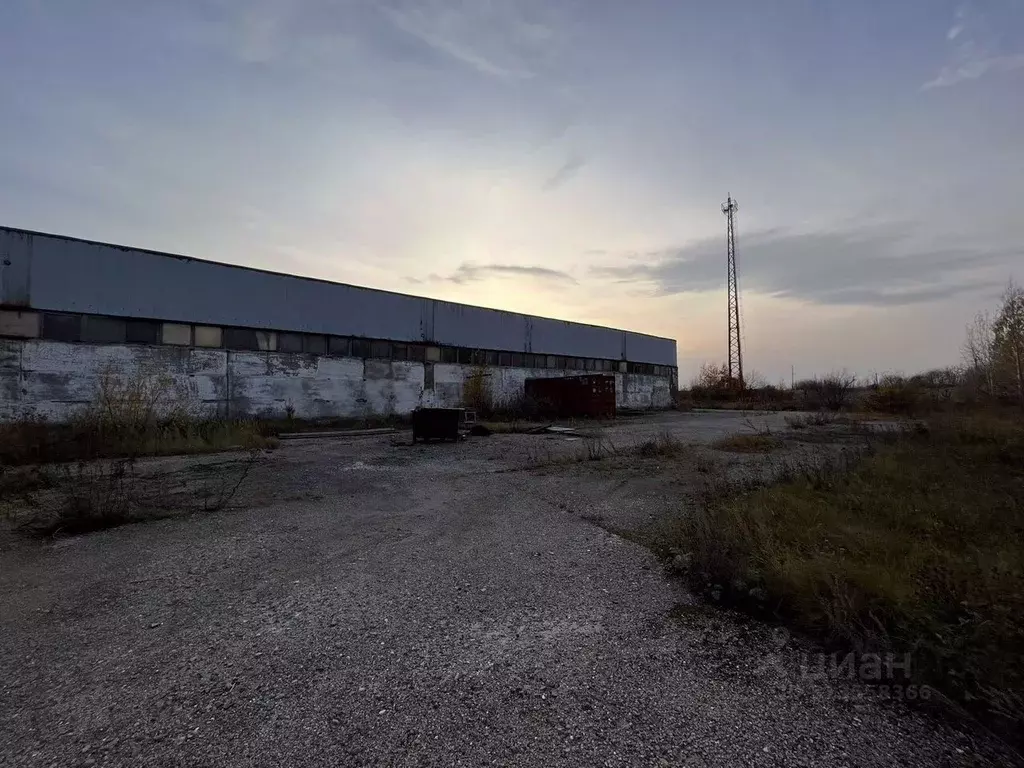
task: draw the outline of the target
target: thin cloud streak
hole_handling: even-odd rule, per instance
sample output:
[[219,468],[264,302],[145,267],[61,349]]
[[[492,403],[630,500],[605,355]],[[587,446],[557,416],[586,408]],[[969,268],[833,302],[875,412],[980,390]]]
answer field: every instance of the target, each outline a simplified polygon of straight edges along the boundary
[[[976,272],[985,268],[1008,268],[1021,254],[1006,250],[939,247],[931,248],[913,242],[914,231],[904,226],[890,225],[843,232],[799,233],[774,229],[746,234],[739,244],[739,269],[744,288],[761,294],[826,305],[901,306],[927,302],[991,288],[1000,281]],[[717,238],[632,258],[632,264],[593,267],[590,274],[619,283],[647,282],[655,296],[723,290],[725,277],[724,243]]]
[[[431,274],[428,279],[432,281],[438,281],[449,282],[460,285],[473,282],[477,282],[492,278],[513,277],[524,277],[563,282],[577,284],[576,279],[566,272],[539,266],[532,266],[493,264],[486,265],[462,264],[452,273],[448,275]],[[409,282],[423,282],[412,277]]]
[[446,3],[431,0],[420,4],[408,5],[381,4],[377,6],[385,18],[396,28],[441,54],[461,63],[484,75],[504,80],[523,80],[535,78],[537,74],[530,61],[541,53],[552,37],[552,31],[542,24],[530,22],[519,2],[509,2],[499,5],[463,3]]
[[935,79],[927,82],[922,86],[922,90],[930,90],[935,88],[948,87],[967,81],[979,79],[987,74],[995,72],[1008,72],[1019,69],[1024,68],[1024,53],[1014,55],[972,60],[963,63],[958,66],[944,68]]
[[993,73],[1005,73],[1024,68],[1024,53],[1003,52],[995,29],[1009,21],[1005,18],[992,19],[991,14],[979,9],[975,3],[965,2],[956,9],[953,23],[945,36],[951,48],[949,63],[942,67],[936,77],[920,86],[923,91],[953,86],[965,82],[979,79]]
[[577,175],[582,168],[586,165],[587,161],[583,158],[579,156],[574,156],[566,160],[563,164],[556,172],[546,179],[542,186],[543,191],[552,191],[565,184]]

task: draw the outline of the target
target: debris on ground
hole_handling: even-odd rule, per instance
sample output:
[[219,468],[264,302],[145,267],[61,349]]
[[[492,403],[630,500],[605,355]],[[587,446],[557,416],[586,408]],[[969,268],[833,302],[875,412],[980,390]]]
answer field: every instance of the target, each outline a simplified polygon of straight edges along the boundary
[[528,431],[527,434],[576,434],[577,429],[572,427],[558,426],[553,424],[549,424],[534,428]]

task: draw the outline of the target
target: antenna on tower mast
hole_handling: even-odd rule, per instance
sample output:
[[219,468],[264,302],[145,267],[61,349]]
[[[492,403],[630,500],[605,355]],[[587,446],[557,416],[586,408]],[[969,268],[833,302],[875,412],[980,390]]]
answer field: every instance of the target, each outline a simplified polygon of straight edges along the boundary
[[738,282],[735,247],[735,214],[738,210],[738,204],[730,195],[720,208],[727,219],[727,282],[728,304],[728,368],[729,384],[742,390],[744,386],[741,343],[740,312]]

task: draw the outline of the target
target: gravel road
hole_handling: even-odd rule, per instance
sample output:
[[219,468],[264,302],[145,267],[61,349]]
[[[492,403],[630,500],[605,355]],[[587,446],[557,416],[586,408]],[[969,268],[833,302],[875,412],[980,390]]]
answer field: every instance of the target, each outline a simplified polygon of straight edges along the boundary
[[[536,466],[581,444],[561,437],[498,435],[453,445],[402,446],[396,436],[290,441],[264,459],[232,510],[134,525],[44,544],[15,540],[0,551],[0,764],[7,766],[429,766],[676,766],[1003,765],[1014,759],[997,744],[854,684],[799,675],[801,648],[771,627],[701,605],[665,574],[651,553],[593,521],[639,526],[683,502],[696,479],[695,469],[650,459]],[[738,414],[670,414],[624,422],[606,432],[620,446],[667,431],[697,443],[745,428]]]

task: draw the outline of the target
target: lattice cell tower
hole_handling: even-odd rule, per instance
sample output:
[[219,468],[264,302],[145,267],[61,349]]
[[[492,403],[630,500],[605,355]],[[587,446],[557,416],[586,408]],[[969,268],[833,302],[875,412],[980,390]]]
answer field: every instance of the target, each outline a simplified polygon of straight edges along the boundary
[[738,210],[738,204],[730,195],[722,206],[722,211],[727,219],[727,278],[728,308],[728,373],[730,385],[743,389],[744,385],[742,358],[740,308],[735,245],[735,215]]

